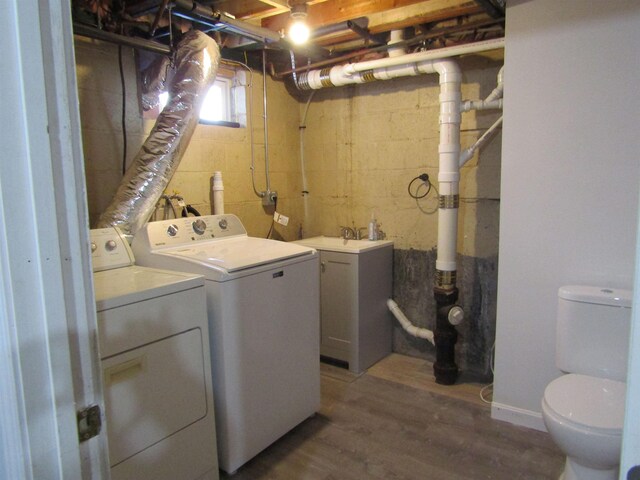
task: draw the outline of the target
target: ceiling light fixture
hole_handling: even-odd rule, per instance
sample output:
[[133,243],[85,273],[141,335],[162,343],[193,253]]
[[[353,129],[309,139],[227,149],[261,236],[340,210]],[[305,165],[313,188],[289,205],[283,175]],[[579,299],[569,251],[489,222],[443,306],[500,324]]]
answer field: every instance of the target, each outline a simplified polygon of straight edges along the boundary
[[288,36],[291,42],[296,45],[301,45],[306,43],[310,36],[310,29],[306,21],[307,19],[307,4],[304,2],[291,5],[291,22],[288,31]]

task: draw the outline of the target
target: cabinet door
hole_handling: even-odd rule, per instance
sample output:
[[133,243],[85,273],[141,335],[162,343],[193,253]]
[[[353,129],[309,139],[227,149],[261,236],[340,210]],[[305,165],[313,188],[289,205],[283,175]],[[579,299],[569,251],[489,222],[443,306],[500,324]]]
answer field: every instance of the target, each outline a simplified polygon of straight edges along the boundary
[[321,251],[321,354],[342,360],[349,361],[348,355],[350,346],[354,338],[355,318],[357,311],[357,255],[325,251]]

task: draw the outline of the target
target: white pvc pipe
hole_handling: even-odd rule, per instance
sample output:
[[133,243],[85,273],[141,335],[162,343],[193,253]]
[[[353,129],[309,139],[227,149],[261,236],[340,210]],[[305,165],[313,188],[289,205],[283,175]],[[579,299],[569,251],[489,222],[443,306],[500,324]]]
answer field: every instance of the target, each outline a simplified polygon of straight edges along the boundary
[[[446,198],[459,195],[459,185],[460,132],[461,114],[460,110],[461,96],[461,73],[457,63],[451,60],[434,61],[434,66],[439,74],[440,88],[440,110],[439,121],[440,125],[439,166],[438,178],[439,186],[439,194]],[[438,242],[437,247],[436,270],[451,272],[456,271],[457,232],[458,223],[458,208],[438,208]]]
[[501,99],[503,95],[504,71],[504,66],[498,71],[497,82],[497,86],[489,95],[485,100],[485,102],[491,102],[497,99]]
[[[390,38],[387,45],[391,46],[396,43],[402,42],[404,40],[403,35],[403,30],[392,30],[390,33]],[[395,47],[393,48],[389,48],[387,52],[389,57],[395,57],[407,54],[406,53],[406,48],[402,47]]]
[[213,178],[213,184],[212,188],[213,192],[213,205],[214,209],[213,213],[217,215],[220,214],[224,214],[224,188],[222,180],[222,175],[220,171],[215,171]]
[[[436,269],[442,272],[456,272],[456,260],[458,210],[457,203],[459,191],[461,148],[460,144],[461,102],[461,72],[456,62],[445,58],[459,55],[495,49],[504,48],[504,39],[494,39],[481,42],[398,56],[351,64],[334,66],[330,69],[314,70],[307,72],[300,77],[300,84],[306,89],[319,89],[324,87],[363,83],[375,80],[385,80],[400,77],[431,73],[438,73],[440,85],[440,114],[439,171],[438,175],[439,193],[444,203],[438,210],[438,236]],[[501,83],[502,73],[499,73],[498,80],[499,85],[485,102],[492,102],[499,99],[502,92]],[[449,279],[441,285],[447,287],[456,281]]]
[[447,47],[433,50],[423,51],[397,57],[389,57],[346,65],[345,72],[349,75],[359,72],[397,65],[404,65],[429,60],[434,60],[495,49],[504,48],[504,38],[498,38],[469,44]]
[[501,116],[473,145],[463,151],[460,156],[459,166],[462,167],[467,161],[471,159],[475,151],[482,146],[493,136],[497,129],[502,123],[503,117]]
[[480,110],[499,109],[503,109],[503,99],[498,99],[488,100],[468,100],[463,102],[461,108],[461,112],[467,112],[473,110]]
[[425,339],[434,345],[435,345],[434,336],[433,331],[413,325],[410,321],[404,314],[396,303],[391,299],[387,299],[387,305],[389,309],[404,329],[406,331],[414,337]]

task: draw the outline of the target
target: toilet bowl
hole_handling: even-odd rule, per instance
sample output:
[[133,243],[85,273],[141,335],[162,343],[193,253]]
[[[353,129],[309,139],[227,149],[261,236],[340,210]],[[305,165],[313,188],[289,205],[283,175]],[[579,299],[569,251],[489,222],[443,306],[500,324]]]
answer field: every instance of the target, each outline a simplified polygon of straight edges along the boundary
[[626,384],[628,341],[630,328],[632,291],[593,286],[570,285],[559,288],[556,333],[556,365],[564,374],[547,385],[542,400],[542,416],[550,436],[556,444],[567,456],[561,480],[617,480],[621,450]]
[[566,374],[552,381],[545,390],[542,402],[542,411],[543,419],[549,433],[556,444],[567,456],[564,473],[560,478],[564,480],[616,480],[618,476],[619,459],[621,450],[626,384],[620,381],[577,374]]

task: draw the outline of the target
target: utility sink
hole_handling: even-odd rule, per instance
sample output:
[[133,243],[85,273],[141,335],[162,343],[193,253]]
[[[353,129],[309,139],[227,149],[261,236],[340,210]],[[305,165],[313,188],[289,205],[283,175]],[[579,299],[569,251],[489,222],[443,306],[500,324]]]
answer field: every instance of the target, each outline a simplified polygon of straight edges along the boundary
[[381,240],[371,241],[367,239],[358,240],[352,239],[344,239],[340,237],[319,236],[295,241],[295,243],[303,245],[320,250],[324,250],[347,253],[353,253],[357,254],[363,252],[394,244],[389,240]]
[[392,352],[392,330],[393,320],[385,302],[392,296],[393,242],[388,240],[368,241],[326,236],[318,236],[294,242],[318,250],[320,259],[320,356],[336,364],[343,366],[355,374],[359,374]]

